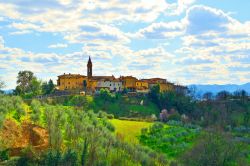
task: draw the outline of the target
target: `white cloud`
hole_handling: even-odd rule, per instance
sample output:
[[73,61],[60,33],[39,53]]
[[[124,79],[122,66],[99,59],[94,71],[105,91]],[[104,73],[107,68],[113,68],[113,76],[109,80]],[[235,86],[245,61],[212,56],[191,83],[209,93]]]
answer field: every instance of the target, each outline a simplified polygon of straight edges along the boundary
[[[41,32],[60,33],[67,42],[72,43],[80,43],[84,45],[82,50],[68,54],[39,53],[35,53],[15,48],[11,48],[4,46],[3,38],[0,38],[0,58],[2,63],[0,68],[6,70],[12,77],[20,70],[26,69],[33,70],[39,75],[53,74],[55,76],[64,72],[79,73],[85,73],[86,69],[86,61],[88,56],[93,57],[95,74],[97,75],[114,74],[118,76],[122,74],[148,77],[155,76],[164,77],[184,83],[199,82],[219,82],[223,79],[224,83],[237,80],[250,80],[248,73],[250,49],[250,22],[240,22],[221,10],[205,6],[197,5],[190,7],[195,1],[179,0],[175,3],[170,4],[165,0],[159,0],[151,1],[145,0],[139,1],[117,0],[100,0],[92,1],[62,0],[52,1],[46,0],[42,1],[11,1],[0,3],[0,17],[10,20],[11,35],[17,35],[34,32]],[[131,48],[130,42],[136,38],[144,41],[154,39],[155,43],[147,48],[144,47],[136,51]],[[126,25],[131,23],[131,24],[149,25],[134,33],[124,33]],[[186,11],[185,16],[181,19],[173,21],[164,22],[164,17],[171,15],[178,15]],[[168,48],[173,46],[176,43],[171,43],[174,37],[181,41],[181,47],[174,51],[169,52]],[[50,48],[66,48],[67,44],[58,43],[47,46]],[[170,45],[165,46],[162,39]],[[29,6],[24,4],[29,2]],[[206,80],[203,79],[205,74]],[[158,19],[162,21],[158,23]]]
[[175,21],[176,22],[172,22],[164,23],[165,22],[154,23],[147,27],[138,31],[136,35],[138,37],[144,37],[150,39],[164,39],[170,37],[174,37],[179,36],[183,34],[185,29],[185,25],[183,23]]
[[178,0],[177,3],[175,3],[171,4],[172,12],[166,14],[169,15],[178,15],[182,13],[192,5],[196,0]]
[[24,30],[20,31],[15,31],[10,33],[10,35],[22,35],[32,33],[32,31],[28,30]]
[[69,46],[67,44],[59,43],[55,44],[53,44],[48,46],[48,48],[67,48]]

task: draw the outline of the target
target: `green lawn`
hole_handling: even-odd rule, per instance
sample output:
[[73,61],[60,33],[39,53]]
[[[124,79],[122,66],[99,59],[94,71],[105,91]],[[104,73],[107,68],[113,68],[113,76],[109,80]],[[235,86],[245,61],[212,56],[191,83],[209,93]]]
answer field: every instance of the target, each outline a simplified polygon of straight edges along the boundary
[[113,119],[109,121],[115,126],[115,133],[120,136],[122,140],[123,138],[125,142],[126,141],[134,143],[139,143],[138,138],[136,138],[140,135],[141,131],[142,128],[146,128],[153,124],[154,123],[147,122],[131,121],[123,120]]

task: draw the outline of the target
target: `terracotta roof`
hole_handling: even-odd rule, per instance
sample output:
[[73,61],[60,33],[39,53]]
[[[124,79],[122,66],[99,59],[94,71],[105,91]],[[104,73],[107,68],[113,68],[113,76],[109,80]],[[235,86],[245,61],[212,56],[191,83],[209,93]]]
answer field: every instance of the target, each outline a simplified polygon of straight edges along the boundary
[[142,79],[142,81],[145,81],[151,84],[155,84],[160,83],[157,81],[164,81],[162,82],[167,83],[166,79],[158,78],[151,78],[149,79]]
[[148,81],[144,80],[138,80],[135,82],[144,82],[148,83]]
[[88,76],[86,76],[78,74],[72,74],[71,73],[67,74],[59,75],[58,78],[77,78],[84,77],[84,78]]
[[115,77],[113,76],[93,76],[92,75],[91,80],[115,80]]
[[120,76],[120,79],[130,78],[137,79],[136,77],[130,76]]

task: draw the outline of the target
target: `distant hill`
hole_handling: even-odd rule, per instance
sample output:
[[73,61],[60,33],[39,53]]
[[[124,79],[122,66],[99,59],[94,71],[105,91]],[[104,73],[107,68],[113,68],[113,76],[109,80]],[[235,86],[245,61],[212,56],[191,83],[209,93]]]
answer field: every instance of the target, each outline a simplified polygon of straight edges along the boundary
[[4,90],[2,91],[6,94],[11,94],[13,91],[13,89],[8,89],[10,90]]
[[201,95],[207,92],[213,92],[211,93],[215,94],[219,92],[224,90],[232,93],[233,92],[237,90],[244,90],[248,92],[249,94],[250,92],[250,83],[246,83],[246,84],[239,85],[233,84],[217,85],[216,84],[210,85],[193,84],[188,86],[189,88],[194,87],[196,88],[196,93]]

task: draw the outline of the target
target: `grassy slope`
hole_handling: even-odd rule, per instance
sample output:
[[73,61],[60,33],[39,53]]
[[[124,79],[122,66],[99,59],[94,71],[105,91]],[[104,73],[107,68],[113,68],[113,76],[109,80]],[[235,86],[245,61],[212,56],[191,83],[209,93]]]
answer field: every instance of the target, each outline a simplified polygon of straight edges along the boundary
[[114,125],[116,130],[115,131],[120,137],[124,138],[125,141],[128,141],[133,143],[137,143],[139,142],[137,137],[139,136],[142,128],[146,128],[153,124],[149,122],[148,122],[128,121],[124,120],[113,119],[109,121]]
[[[90,104],[90,108],[97,112],[101,110],[115,115],[115,117],[145,117],[150,116],[153,114],[157,115],[159,114],[159,110],[156,105],[144,98],[140,98],[132,97],[129,98],[121,97],[117,99],[114,99],[114,101],[106,101],[106,102],[101,98],[96,97],[96,98],[92,100],[88,99]],[[139,103],[143,100],[144,101],[143,105],[142,105]]]

